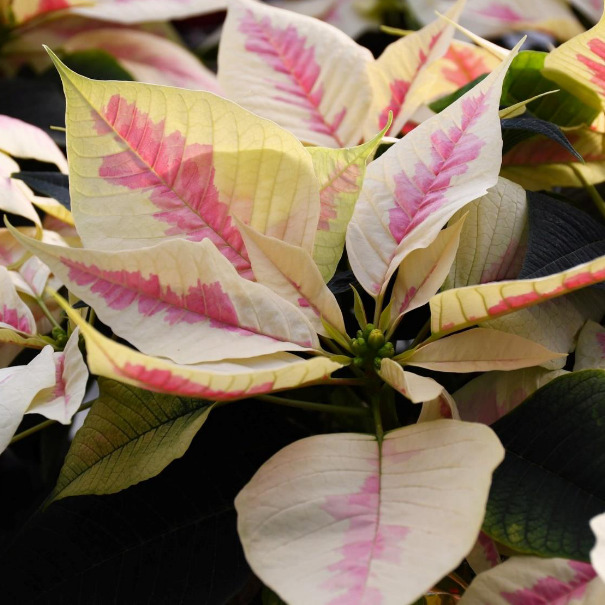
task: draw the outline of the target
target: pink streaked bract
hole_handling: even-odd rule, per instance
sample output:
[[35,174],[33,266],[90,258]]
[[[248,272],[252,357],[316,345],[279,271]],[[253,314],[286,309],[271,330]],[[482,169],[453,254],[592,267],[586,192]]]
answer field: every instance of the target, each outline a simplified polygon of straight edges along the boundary
[[185,134],[175,131],[166,135],[164,119],[156,123],[146,113],[116,94],[112,96],[102,113],[105,123],[93,112],[98,134],[114,131],[117,138],[127,144],[127,149],[116,154],[105,157],[99,170],[99,176],[110,182],[135,190],[142,190],[149,194],[149,199],[159,210],[152,215],[155,219],[170,225],[165,232],[167,236],[182,236],[192,241],[199,241],[205,238],[210,239],[224,256],[233,264],[241,275],[248,278],[252,277],[250,264],[241,235],[233,223],[227,205],[221,202],[214,181],[213,149],[211,145],[187,144]]

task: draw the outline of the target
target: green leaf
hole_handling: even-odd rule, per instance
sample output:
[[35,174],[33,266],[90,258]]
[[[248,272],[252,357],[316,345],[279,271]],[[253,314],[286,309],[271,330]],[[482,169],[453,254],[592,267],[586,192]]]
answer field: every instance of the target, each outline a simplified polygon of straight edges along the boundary
[[[285,445],[308,435],[304,422],[307,416],[304,412],[247,400],[216,409],[183,457],[171,464],[159,476],[112,495],[69,498],[54,503],[43,512],[38,510],[16,533],[6,536],[6,516],[0,529],[0,561],[3,605],[48,604],[138,604],[169,605],[178,604],[219,605],[247,601],[237,593],[257,586],[245,561],[237,534],[233,500],[261,464]],[[19,486],[28,477],[24,459]],[[11,494],[23,503],[17,492],[2,492]],[[25,518],[27,510],[18,516]]]
[[429,104],[429,108],[436,113],[439,113],[448,107],[466,93],[482,81],[489,74],[482,74],[472,81],[463,86],[457,90],[449,94],[444,96]]
[[195,435],[205,422],[213,404],[207,401],[154,393],[99,377],[100,395],[92,407],[83,425],[74,438],[55,488],[49,498],[49,502],[69,496],[88,494],[107,494],[114,493],[157,475],[170,463],[184,454]]
[[63,63],[71,69],[84,76],[95,79],[108,80],[133,81],[133,76],[125,69],[120,64],[111,54],[106,51],[98,49],[91,49],[89,50],[76,51],[62,56]]
[[23,181],[37,193],[51,197],[60,202],[67,210],[71,210],[69,188],[69,179],[68,175],[57,172],[43,171],[29,171],[14,173],[10,176]]
[[589,99],[594,97],[594,103],[589,105],[581,101],[576,95],[578,87],[587,88],[576,82],[573,91],[567,90],[559,84],[547,79],[542,73],[545,58],[547,53],[535,51],[521,51],[513,61],[505,78],[502,91],[502,105],[511,105],[548,91],[559,89],[558,93],[544,96],[528,104],[527,108],[536,117],[556,124],[560,126],[574,126],[582,124],[591,124],[600,111],[600,103],[595,91],[583,90]]
[[537,391],[523,403],[492,426],[507,450],[505,459],[494,475],[483,528],[486,533],[499,542],[519,552],[547,557],[558,557],[587,561],[595,539],[587,522],[605,509],[605,370],[585,370],[564,375],[552,381]]
[[532,279],[564,271],[580,264],[585,263],[605,254],[605,227],[581,210],[569,204],[542,193],[528,192],[528,210],[529,234],[527,250],[518,279]]
[[582,156],[576,151],[560,128],[556,124],[530,116],[521,116],[502,120],[501,123],[503,138],[503,153],[506,153],[516,145],[524,140],[537,134],[540,134],[549,138],[557,143],[576,157],[579,161],[583,162]]

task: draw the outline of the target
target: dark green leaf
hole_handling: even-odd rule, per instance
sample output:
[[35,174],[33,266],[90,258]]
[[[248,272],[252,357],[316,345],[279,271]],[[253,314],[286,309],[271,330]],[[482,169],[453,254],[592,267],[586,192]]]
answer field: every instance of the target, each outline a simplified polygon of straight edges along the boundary
[[100,396],[93,405],[83,425],[75,436],[51,498],[55,500],[69,496],[88,494],[105,494],[114,493],[158,474],[170,463],[184,454],[195,435],[204,423],[212,407],[211,403],[206,401],[154,393],[106,379],[99,378]]
[[130,81],[134,80],[133,76],[119,64],[119,62],[109,53],[103,50],[95,49],[89,49],[75,52],[63,55],[62,58],[63,63],[79,74],[90,78],[102,80],[115,80]]
[[70,200],[68,175],[56,172],[39,172],[29,171],[11,174],[12,177],[23,181],[37,193],[51,197],[58,201],[69,210],[71,209]]
[[[559,90],[559,92],[544,96],[528,104],[527,109],[536,117],[561,126],[572,126],[592,123],[600,111],[600,103],[596,94],[579,83],[569,90],[546,78],[542,73],[545,58],[547,53],[535,51],[522,51],[513,60],[505,78],[502,91],[502,104],[508,106],[521,102],[548,91]],[[589,105],[582,101],[576,96],[580,87],[586,90],[587,98],[593,99],[593,103]]]
[[542,556],[586,560],[595,540],[587,521],[605,510],[605,370],[586,370],[563,375],[542,387],[523,403],[492,426],[506,449],[505,460],[494,474],[483,529],[493,538],[517,551]]
[[588,262],[601,255],[605,255],[605,227],[582,211],[562,201],[541,193],[528,192],[528,212],[529,230],[528,247],[519,279],[527,279],[540,277],[565,270],[582,263]]
[[40,127],[60,145],[65,145],[65,132],[50,129],[51,126],[65,127],[65,99],[57,76],[53,74],[35,79],[22,78],[6,79],[2,81],[2,94],[0,94],[0,114],[9,115]]
[[239,544],[233,500],[238,492],[263,462],[285,445],[308,434],[289,420],[283,409],[249,400],[226,405],[214,412],[183,458],[175,461],[159,476],[113,495],[70,498],[54,503],[44,512],[37,513],[21,531],[0,545],[0,562],[3,605],[49,604],[73,604],[224,605],[247,584],[250,573]]
[[474,80],[455,91],[429,104],[429,108],[434,112],[438,113],[444,110],[483,80],[488,74],[484,74],[479,76]]
[[550,122],[536,118],[532,116],[523,115],[519,117],[501,120],[501,125],[503,132],[503,154],[508,152],[513,147],[524,140],[536,134],[544,135],[559,144],[577,158],[578,160],[583,162],[582,156],[576,151],[567,138],[558,126]]

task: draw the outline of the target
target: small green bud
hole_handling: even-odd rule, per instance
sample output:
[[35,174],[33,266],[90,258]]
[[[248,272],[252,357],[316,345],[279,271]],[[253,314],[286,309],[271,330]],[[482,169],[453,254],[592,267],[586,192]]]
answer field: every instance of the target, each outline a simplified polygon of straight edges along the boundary
[[363,358],[359,357],[355,357],[354,359],[353,357],[353,364],[354,366],[359,368],[363,368],[365,361]]
[[357,339],[362,338],[364,337],[364,333],[361,329],[357,331],[356,336]]
[[368,344],[373,350],[377,350],[381,348],[385,343],[385,339],[384,335],[381,330],[377,329],[373,329],[370,333],[368,337]]
[[380,357],[376,357],[373,359],[373,363],[376,370],[380,370],[382,360]]
[[390,342],[386,342],[377,352],[377,356],[380,358],[389,358],[393,356],[395,351],[394,352],[394,347],[392,343]]
[[364,331],[364,335],[367,337],[375,328],[375,325],[371,323],[368,323]]

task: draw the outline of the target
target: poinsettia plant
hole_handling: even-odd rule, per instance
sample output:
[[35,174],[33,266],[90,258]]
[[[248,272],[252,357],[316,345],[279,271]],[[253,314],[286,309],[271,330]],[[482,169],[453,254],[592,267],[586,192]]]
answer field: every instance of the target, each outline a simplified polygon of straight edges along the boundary
[[[205,561],[220,558],[219,540],[169,550],[187,577],[179,599],[224,603],[231,594],[267,602],[344,604],[461,603],[598,603],[603,597],[603,444],[605,329],[599,324],[605,311],[605,205],[597,186],[605,179],[603,149],[603,20],[549,52],[506,49],[456,25],[465,9],[462,0],[417,32],[400,31],[378,58],[329,23],[250,0],[232,0],[222,32],[217,76],[199,91],[158,85],[155,74],[179,73],[177,62],[165,70],[155,53],[145,55],[151,83],[88,79],[72,70],[48,47],[66,96],[67,160],[45,132],[15,118],[0,115],[1,208],[7,216],[0,236],[1,292],[0,448],[8,455],[57,422],[67,424],[78,410],[91,409],[75,435],[44,506],[4,550],[12,568],[24,566],[33,534],[57,530],[75,540],[59,512],[99,501],[101,508],[162,484],[195,441],[211,443],[215,417],[231,418],[215,439],[236,435],[228,452],[262,446],[262,430],[248,431],[241,420],[257,402],[273,404],[295,435],[265,455],[243,453],[237,467],[221,466],[212,449],[196,460],[217,465],[217,478],[199,486],[208,505],[193,523],[196,531],[234,505],[228,498],[212,499],[227,474],[257,462],[236,485],[237,534],[246,560],[227,558],[235,568],[253,571],[244,595],[239,570],[230,588],[215,588],[215,570],[196,592],[187,555],[203,549]],[[67,584],[42,574],[27,598],[61,598],[88,590],[86,578],[103,578],[103,566],[148,542],[114,520],[106,527],[122,546],[101,539],[98,553],[75,560]],[[147,43],[143,29],[87,32],[110,53],[119,36],[140,42],[114,53],[125,66]],[[127,572],[117,585],[102,588],[108,599],[166,601],[162,589],[138,587]],[[44,16],[43,5],[14,2],[8,14],[19,23]],[[85,17],[115,17],[113,2],[68,9]],[[58,167],[58,173],[20,171],[31,159]],[[511,13],[482,4],[486,14],[519,24]],[[183,529],[176,524],[154,530],[152,541]],[[168,7],[157,18],[189,16],[187,1],[179,14]],[[43,414],[48,420],[31,428],[24,414]],[[48,542],[36,537],[34,550],[50,553]],[[457,28],[469,34],[470,43],[453,39]],[[100,389],[98,396],[85,397],[92,382]],[[66,38],[65,49],[80,49],[79,42]]]

